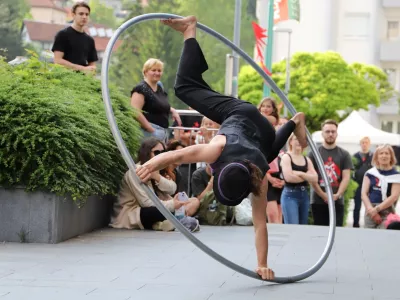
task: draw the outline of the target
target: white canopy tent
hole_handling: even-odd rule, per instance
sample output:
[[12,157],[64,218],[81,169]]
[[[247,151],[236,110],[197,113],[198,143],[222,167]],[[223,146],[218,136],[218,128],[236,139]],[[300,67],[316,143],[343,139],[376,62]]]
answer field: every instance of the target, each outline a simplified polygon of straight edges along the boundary
[[[357,111],[353,111],[350,115],[339,124],[338,129],[338,137],[336,141],[339,146],[344,148],[352,154],[360,150],[359,142],[361,138],[368,136],[371,140],[371,144],[374,148],[379,145],[386,143],[395,146],[400,146],[400,135],[383,131],[376,128],[363,119]],[[321,131],[317,131],[312,134],[313,141],[317,143],[323,143],[322,133]]]

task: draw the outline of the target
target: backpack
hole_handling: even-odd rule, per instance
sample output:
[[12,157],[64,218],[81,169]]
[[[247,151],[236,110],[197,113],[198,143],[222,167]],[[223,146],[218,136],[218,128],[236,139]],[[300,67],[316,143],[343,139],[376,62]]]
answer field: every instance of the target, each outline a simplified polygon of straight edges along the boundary
[[204,196],[200,202],[200,205],[198,213],[198,219],[201,225],[215,225],[213,226],[231,225],[234,221],[234,207],[223,205],[216,200],[215,196],[213,191],[210,191]]

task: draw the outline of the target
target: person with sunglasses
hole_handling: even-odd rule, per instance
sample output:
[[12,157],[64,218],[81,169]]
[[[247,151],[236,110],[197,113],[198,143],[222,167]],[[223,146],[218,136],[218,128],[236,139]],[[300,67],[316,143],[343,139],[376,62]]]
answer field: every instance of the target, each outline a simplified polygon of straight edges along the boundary
[[[165,231],[171,231],[175,229],[174,225],[168,220],[164,216],[156,207],[141,184],[138,183],[133,179],[134,173],[128,170],[123,177],[117,201],[114,203],[110,226],[114,228],[139,229],[145,229]],[[185,202],[179,201],[177,196],[170,197],[176,192],[177,186],[173,180],[162,175],[156,169],[146,182],[149,188],[153,190],[168,210],[173,213],[184,205],[187,216],[180,220],[183,225],[192,231],[199,231],[199,224],[197,220],[190,217],[192,213],[196,212],[200,203],[196,198],[191,198]],[[160,141],[152,137],[143,141],[139,149],[137,158],[139,162],[137,167],[153,158],[160,155],[165,152],[165,145]]]
[[298,113],[277,132],[269,121],[250,103],[233,97],[220,94],[210,88],[201,75],[209,68],[196,37],[196,17],[190,16],[182,19],[173,19],[161,20],[162,23],[183,34],[184,43],[175,83],[175,93],[178,98],[194,109],[221,126],[215,137],[209,143],[190,146],[178,151],[162,154],[150,160],[137,169],[137,175],[142,181],[147,181],[153,172],[173,163],[183,163],[204,162],[210,164],[214,177],[213,188],[215,196],[220,203],[231,206],[235,206],[241,203],[244,198],[251,194],[253,209],[253,222],[255,229],[256,248],[258,261],[257,273],[264,279],[270,280],[274,278],[274,272],[267,266],[268,240],[266,220],[267,192],[267,181],[266,174],[269,168],[269,163],[275,159],[291,134],[295,133],[303,147],[307,146],[305,127],[305,117],[303,113]]

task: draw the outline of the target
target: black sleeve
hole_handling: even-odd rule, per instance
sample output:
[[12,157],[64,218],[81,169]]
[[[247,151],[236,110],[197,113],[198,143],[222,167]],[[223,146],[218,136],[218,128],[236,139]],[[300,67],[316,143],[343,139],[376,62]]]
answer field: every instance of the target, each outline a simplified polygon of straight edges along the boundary
[[88,63],[89,63],[93,62],[98,61],[97,51],[96,49],[94,40],[92,38],[91,43],[91,50],[88,56]]
[[131,95],[132,97],[133,93],[136,93],[134,92],[144,95],[146,97],[143,86],[143,84],[141,83],[139,84],[134,87],[133,88],[131,91]]
[[60,31],[56,34],[54,43],[52,47],[52,52],[59,51],[65,53],[67,37],[66,38],[66,34],[64,31]]

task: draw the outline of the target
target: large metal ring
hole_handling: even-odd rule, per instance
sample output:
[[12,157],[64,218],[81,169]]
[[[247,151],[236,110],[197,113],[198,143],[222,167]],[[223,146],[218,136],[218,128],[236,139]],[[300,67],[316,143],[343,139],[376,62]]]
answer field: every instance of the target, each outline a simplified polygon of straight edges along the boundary
[[[127,29],[132,26],[148,20],[175,18],[183,18],[177,15],[164,13],[152,13],[138,16],[127,21],[116,30],[110,40],[105,51],[102,66],[101,81],[103,98],[107,116],[113,136],[122,155],[131,172],[135,172],[135,164],[120,134],[111,105],[108,83],[109,77],[109,66],[111,53],[114,46],[120,35]],[[327,187],[330,224],[327,243],[320,258],[311,268],[300,274],[288,277],[280,277],[276,276],[272,282],[281,283],[290,283],[305,279],[317,272],[327,260],[333,245],[335,233],[336,220],[335,215],[333,195],[324,167],[322,159],[314,143],[308,130],[307,131],[307,138],[310,146],[315,156],[320,172]],[[242,267],[228,260],[211,249],[200,241],[192,234],[169,212],[152,191],[145,185],[143,185],[154,204],[165,217],[172,222],[177,229],[188,239],[204,252],[226,266],[242,274],[255,279],[262,280],[258,274]],[[259,73],[272,89],[282,100],[292,114],[297,112],[285,95],[277,86],[273,80],[243,51],[222,35],[204,25],[197,23],[197,27],[207,33],[219,40],[236,52],[254,68]],[[141,182],[135,173],[134,177],[137,182]]]

